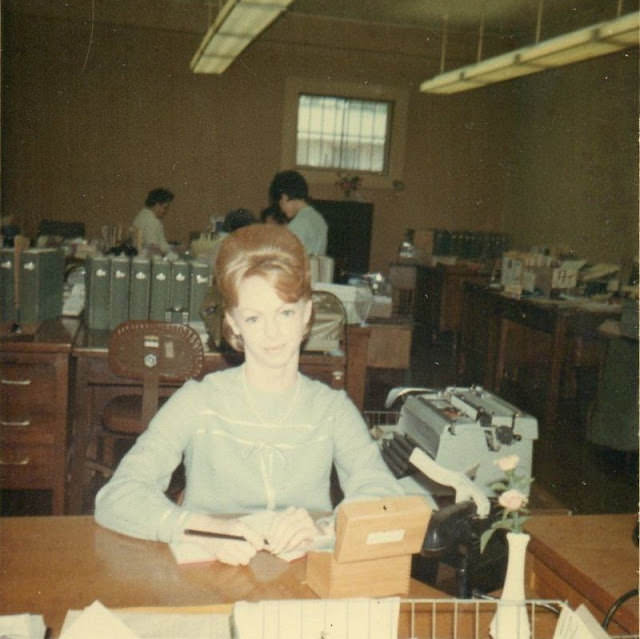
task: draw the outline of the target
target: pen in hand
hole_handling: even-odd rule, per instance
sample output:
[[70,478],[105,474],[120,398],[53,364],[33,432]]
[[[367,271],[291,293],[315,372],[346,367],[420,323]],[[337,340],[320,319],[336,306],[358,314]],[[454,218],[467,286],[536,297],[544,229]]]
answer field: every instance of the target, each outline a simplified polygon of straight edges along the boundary
[[[198,536],[212,538],[231,540],[244,541],[248,541],[244,536],[210,531],[191,529],[184,529],[184,535]],[[265,546],[269,546],[268,541],[269,540],[263,539]]]

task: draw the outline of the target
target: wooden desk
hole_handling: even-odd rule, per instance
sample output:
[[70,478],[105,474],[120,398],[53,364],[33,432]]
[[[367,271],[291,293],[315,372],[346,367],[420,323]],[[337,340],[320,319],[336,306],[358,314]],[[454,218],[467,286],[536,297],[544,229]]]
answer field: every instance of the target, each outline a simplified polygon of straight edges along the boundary
[[415,306],[414,314],[416,322],[422,322],[435,338],[441,333],[448,332],[458,333],[461,329],[463,309],[463,290],[465,283],[469,281],[487,285],[491,275],[485,271],[483,264],[478,263],[470,266],[467,262],[453,265],[439,264],[435,266],[419,265],[417,268]]
[[0,488],[17,490],[34,489],[50,490],[52,495],[51,505],[54,514],[63,514],[65,498],[65,474],[68,434],[68,392],[69,358],[74,337],[79,325],[77,320],[65,319],[45,321],[31,327],[25,325],[23,334],[17,338],[5,335],[0,342]]
[[[597,327],[606,319],[620,315],[620,307],[592,304],[533,298],[517,299],[480,285],[467,282],[464,289],[463,317],[457,359],[457,383],[461,385],[479,384],[535,415],[548,429],[555,424],[562,382],[569,380],[569,373],[573,367],[597,366]],[[513,396],[509,389],[519,384],[530,386],[523,406],[521,396]]]
[[364,327],[358,324],[347,324],[347,370],[345,387],[349,395],[356,405],[363,411],[364,406],[368,368],[400,369],[409,371],[411,364],[410,359],[413,334],[413,323],[411,319],[405,316],[393,316],[389,318],[371,318]]
[[483,263],[461,262],[457,264],[438,264],[434,266],[413,262],[396,262],[389,266],[389,277],[396,299],[393,307],[411,314],[417,324],[425,328],[430,339],[436,338],[438,334],[450,331],[457,335],[461,327],[463,304],[463,288],[466,281],[488,284],[490,277]]
[[[315,594],[304,583],[305,563],[303,559],[287,564],[265,553],[260,553],[248,567],[234,567],[218,563],[177,566],[167,544],[134,539],[111,532],[98,526],[90,516],[77,517],[25,517],[0,519],[0,614],[28,612],[42,614],[55,639],[58,635],[68,609],[82,609],[97,599],[110,608],[161,606],[192,606],[231,602],[242,600],[252,601],[293,598],[315,598]],[[414,597],[440,597],[442,593],[412,579],[410,595]]]
[[[532,536],[528,547],[529,561],[529,577],[528,592],[534,592],[541,597],[567,600],[573,608],[585,602],[600,623],[616,599],[631,589],[638,587],[638,548],[632,541],[632,533],[638,515],[629,514],[611,515],[546,516],[534,516],[526,523],[526,530]],[[638,598],[634,597],[618,610],[609,629],[610,633],[621,634],[638,633]]]
[[[118,395],[135,393],[140,387],[140,382],[115,376],[108,367],[107,348],[110,331],[87,330],[83,325],[78,332],[72,351],[75,368],[75,380],[73,390],[73,441],[70,468],[67,513],[79,515],[82,511],[82,492],[84,468],[84,453],[87,449],[93,425],[99,420],[108,401]],[[313,378],[321,380],[333,388],[341,389],[345,387],[346,359],[341,356],[302,352],[300,359],[300,371]],[[240,364],[243,358],[242,354],[234,352],[223,353],[208,351],[205,355],[205,363],[203,375]],[[169,396],[181,385],[177,384],[162,384],[160,390],[161,397]],[[364,377],[364,367],[360,375],[352,371],[353,378]],[[363,365],[356,362],[354,366]]]

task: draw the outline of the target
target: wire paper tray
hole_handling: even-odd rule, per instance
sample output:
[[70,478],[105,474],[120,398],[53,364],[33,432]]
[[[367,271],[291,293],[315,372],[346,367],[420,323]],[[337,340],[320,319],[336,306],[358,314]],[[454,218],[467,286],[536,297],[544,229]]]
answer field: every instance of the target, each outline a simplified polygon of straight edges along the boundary
[[[398,639],[491,639],[489,628],[500,601],[492,599],[435,599],[402,599],[400,603],[400,611],[398,627]],[[588,639],[589,635],[577,634],[555,634],[560,613],[568,605],[561,600],[529,599],[525,601],[530,627],[530,639]],[[638,635],[604,634],[617,639],[638,639]],[[507,602],[501,605],[511,605]]]

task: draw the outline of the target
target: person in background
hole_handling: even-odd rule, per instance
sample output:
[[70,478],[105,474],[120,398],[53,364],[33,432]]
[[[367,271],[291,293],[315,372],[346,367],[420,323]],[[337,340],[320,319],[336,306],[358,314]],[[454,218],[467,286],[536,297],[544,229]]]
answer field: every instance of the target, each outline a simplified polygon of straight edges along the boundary
[[288,223],[288,219],[284,213],[281,210],[278,205],[273,204],[262,210],[260,217],[262,223],[269,224],[274,224],[283,225]]
[[[169,542],[194,541],[183,532],[189,528],[244,536],[246,542],[197,537],[210,556],[229,564],[245,564],[262,548],[277,553],[301,550],[317,532],[308,511],[331,512],[330,479],[333,462],[346,501],[404,494],[401,486],[389,471],[357,408],[343,391],[335,390],[298,372],[300,347],[310,329],[312,310],[309,259],[301,242],[283,225],[253,224],[230,233],[224,240],[216,263],[217,281],[224,303],[224,330],[227,341],[244,355],[244,364],[206,375],[202,381],[189,380],[164,404],[119,465],[111,479],[96,495],[95,520],[101,525],[132,537]],[[238,518],[227,519],[220,515],[250,513],[263,510],[273,515],[272,525],[263,537]],[[184,457],[186,488],[180,505],[164,496],[172,473]]]
[[223,222],[222,231],[227,234],[245,226],[256,223],[258,221],[252,211],[244,208],[239,208],[228,212],[225,217]]
[[230,211],[226,214],[222,225],[222,229],[209,252],[208,259],[212,267],[212,272],[215,272],[215,264],[218,252],[222,242],[227,235],[240,228],[256,223],[258,221],[255,216],[250,210],[243,208],[238,208]]
[[163,221],[174,198],[174,194],[167,189],[157,188],[150,191],[146,198],[144,207],[135,217],[132,224],[132,228],[139,236],[141,248],[146,249],[153,254],[167,255],[171,250],[165,236]]
[[272,180],[269,190],[269,198],[272,205],[277,205],[289,220],[288,225],[289,229],[299,237],[309,255],[325,255],[327,246],[327,225],[322,215],[309,204],[308,186],[304,177],[298,172],[290,170],[277,173]]
[[222,243],[229,234],[240,228],[257,223],[257,219],[249,209],[240,208],[228,212],[224,219],[221,232],[208,250],[206,260],[211,266],[211,271],[214,275],[212,284],[200,305],[199,314],[204,322],[210,337],[210,344],[218,350],[222,344],[222,326],[223,320],[222,301],[215,277],[216,259]]

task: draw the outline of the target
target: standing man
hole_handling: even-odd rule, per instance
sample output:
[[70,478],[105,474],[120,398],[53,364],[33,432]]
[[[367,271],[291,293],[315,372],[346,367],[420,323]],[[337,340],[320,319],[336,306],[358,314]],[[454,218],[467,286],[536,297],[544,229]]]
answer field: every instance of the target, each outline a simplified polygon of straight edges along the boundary
[[170,247],[166,239],[164,231],[163,220],[167,213],[174,196],[172,192],[163,188],[157,188],[150,191],[146,199],[144,208],[135,216],[132,224],[132,228],[140,232],[140,241],[142,248],[146,248],[152,253],[158,253],[165,255],[170,252]]
[[298,172],[290,170],[277,173],[272,180],[269,191],[269,198],[272,204],[278,206],[289,220],[288,227],[301,241],[309,255],[325,255],[327,246],[327,225],[322,215],[308,203],[308,187],[305,178]]

